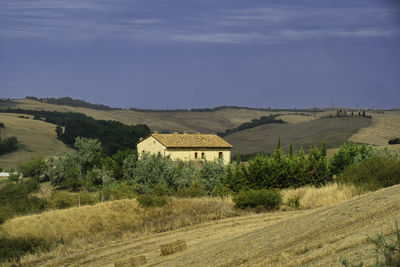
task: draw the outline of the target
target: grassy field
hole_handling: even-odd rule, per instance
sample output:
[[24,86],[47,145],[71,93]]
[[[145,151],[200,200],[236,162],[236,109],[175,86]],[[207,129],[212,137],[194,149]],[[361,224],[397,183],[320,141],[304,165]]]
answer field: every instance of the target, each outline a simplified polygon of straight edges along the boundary
[[[354,264],[362,260],[366,263],[372,263],[374,253],[373,246],[367,242],[367,235],[371,236],[381,232],[388,237],[394,234],[394,219],[400,220],[400,185],[359,196],[353,196],[352,189],[333,186],[319,189],[311,188],[303,188],[296,191],[290,190],[284,191],[285,198],[300,195],[304,200],[302,209],[258,214],[238,213],[231,209],[232,203],[228,200],[194,199],[176,199],[171,208],[160,208],[141,211],[134,200],[126,200],[103,203],[92,206],[47,212],[42,214],[15,218],[1,226],[2,233],[10,236],[20,236],[33,235],[51,239],[63,237],[65,242],[49,252],[23,257],[21,264],[27,266],[112,266],[115,261],[138,255],[145,255],[150,266],[320,266],[340,266],[339,260],[343,257],[348,257]],[[167,256],[160,256],[160,245],[180,239],[186,240],[188,247],[187,251]],[[312,200],[318,204],[313,206],[305,207]]]
[[[364,143],[382,146],[387,144],[388,139],[397,136],[400,132],[400,111],[387,111],[383,114],[376,112],[367,112],[368,115],[372,115],[372,120],[360,117],[346,118],[320,118],[336,113],[327,109],[322,109],[315,112],[307,112],[308,116],[299,115],[295,112],[279,111],[266,111],[230,108],[211,112],[200,112],[178,111],[169,112],[155,111],[151,112],[130,110],[100,110],[43,103],[38,101],[23,99],[17,100],[19,108],[28,109],[36,109],[53,110],[65,112],[80,112],[98,119],[117,120],[127,124],[133,124],[144,123],[150,126],[151,130],[166,131],[183,131],[209,133],[222,132],[229,128],[233,128],[257,118],[274,114],[283,114],[277,117],[289,123],[287,124],[268,124],[238,132],[224,138],[234,146],[232,156],[239,150],[243,154],[259,152],[271,152],[275,147],[278,135],[281,136],[282,147],[286,149],[291,142],[296,150],[302,146],[307,149],[311,146],[326,142],[328,149],[328,154],[332,154],[338,146],[349,140],[360,143]],[[21,157],[10,156],[4,156],[0,158],[0,167],[3,163],[14,167],[19,159],[26,160],[31,155],[35,155],[35,151],[42,151],[37,145],[35,149],[31,149],[27,147],[33,152],[20,151]],[[52,145],[57,141],[44,138],[50,142],[41,146],[45,150],[50,147],[58,151],[60,145]],[[20,129],[32,127],[29,125],[23,126],[26,121],[20,121]],[[45,155],[49,153],[38,152]],[[395,145],[391,147],[396,149]],[[55,136],[52,131],[51,135]],[[31,141],[27,140],[27,144]]]
[[[241,109],[235,109],[229,108],[217,111],[205,112],[173,111],[169,112],[156,111],[150,112],[130,110],[106,110],[106,111],[84,108],[50,104],[28,99],[22,100],[16,100],[18,108],[27,109],[40,109],[53,111],[70,112],[68,111],[83,113],[96,119],[113,120],[117,120],[127,124],[147,124],[153,130],[181,131],[211,133],[222,132],[229,128],[234,128],[244,123],[261,117],[279,113],[284,114],[289,113],[285,111],[276,111],[272,112],[268,111]],[[280,118],[291,123],[302,121],[307,121],[316,118],[311,116],[292,115],[284,115]],[[325,115],[333,112],[321,112]],[[311,114],[318,116],[319,112]]]
[[388,140],[394,137],[400,137],[400,111],[385,111],[385,114],[372,114],[373,118],[372,120],[373,122],[371,126],[362,129],[356,134],[349,139],[354,142],[371,144],[376,145],[387,145]]
[[56,138],[55,125],[41,121],[29,119],[17,118],[22,114],[0,113],[0,121],[5,124],[6,128],[0,130],[0,134],[2,138],[13,136],[16,136],[20,142],[24,147],[15,152],[3,155],[0,158],[0,166],[6,169],[15,168],[22,162],[28,161],[31,157],[40,155],[45,157],[56,154],[61,151],[66,151],[70,150],[68,147]]
[[272,152],[276,146],[278,138],[280,135],[282,148],[286,150],[291,142],[296,150],[302,146],[305,150],[314,145],[321,145],[324,141],[328,148],[334,148],[339,146],[345,142],[354,134],[362,128],[367,127],[371,125],[371,120],[363,117],[350,117],[346,118],[325,118],[290,124],[267,124],[235,133],[224,138],[234,146],[233,155],[239,150],[243,155],[262,151],[267,152]]

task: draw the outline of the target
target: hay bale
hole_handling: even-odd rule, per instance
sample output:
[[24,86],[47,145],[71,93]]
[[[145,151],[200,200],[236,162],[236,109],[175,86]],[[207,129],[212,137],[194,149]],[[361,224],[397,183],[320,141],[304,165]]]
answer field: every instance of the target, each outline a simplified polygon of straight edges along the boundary
[[167,244],[161,245],[160,250],[161,250],[161,254],[162,256],[169,255],[186,250],[187,249],[187,245],[185,240],[177,240],[177,241]]
[[115,262],[114,263],[114,267],[135,267],[143,265],[147,263],[146,259],[144,255],[140,255],[142,256],[137,256],[125,259]]

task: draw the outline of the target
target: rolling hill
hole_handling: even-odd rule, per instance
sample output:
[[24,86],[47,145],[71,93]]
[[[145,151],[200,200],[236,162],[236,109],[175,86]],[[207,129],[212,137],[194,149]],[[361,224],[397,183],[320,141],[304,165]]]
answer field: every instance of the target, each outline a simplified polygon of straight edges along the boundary
[[[257,152],[272,152],[275,146],[279,134],[284,150],[291,142],[296,150],[302,146],[306,149],[312,146],[326,142],[328,148],[334,149],[348,140],[360,143],[364,143],[382,146],[387,144],[388,139],[397,136],[400,131],[400,111],[396,110],[383,112],[368,111],[367,114],[372,116],[372,120],[360,117],[340,118],[325,118],[336,113],[331,109],[311,109],[307,111],[284,110],[280,111],[276,110],[271,111],[230,107],[198,111],[159,111],[108,109],[103,110],[46,103],[31,99],[14,100],[17,108],[25,109],[83,113],[96,119],[109,120],[116,120],[126,124],[147,124],[152,131],[157,130],[161,132],[181,132],[185,130],[189,132],[213,133],[222,132],[261,117],[273,114],[281,114],[275,119],[282,119],[288,124],[268,124],[237,132],[223,138],[234,145],[233,156],[238,150],[243,154],[249,154]],[[35,132],[31,135],[22,132],[23,142],[28,149],[0,157],[0,165],[16,167],[18,161],[24,161],[37,154],[46,155],[54,154],[66,147],[56,140],[52,129],[53,125],[39,124],[43,122],[22,119],[14,117],[15,123],[10,124],[9,131],[15,133],[21,130]],[[36,124],[37,130],[33,131],[31,126]],[[44,134],[43,138],[38,138],[40,134]],[[41,128],[37,125],[47,125]],[[45,135],[44,129],[48,129]],[[36,144],[41,141],[41,145]]]
[[[341,266],[340,259],[346,257],[353,263],[357,264],[362,261],[366,264],[374,263],[374,249],[372,244],[367,240],[367,236],[374,236],[380,232],[387,237],[393,237],[395,220],[400,221],[400,185],[392,187],[365,194],[355,198],[332,205],[311,210],[275,212],[229,218],[156,234],[151,234],[135,238],[127,238],[111,243],[106,243],[99,247],[92,247],[73,252],[65,251],[63,258],[58,256],[62,251],[54,252],[59,254],[44,254],[37,257],[28,257],[22,262],[27,266],[113,266],[114,262],[127,258],[144,254],[147,260],[147,266],[307,266]],[[172,242],[181,239],[185,240],[188,247],[185,251],[166,256],[160,256],[160,245]],[[23,223],[24,217],[17,219],[19,223]],[[27,223],[34,218],[26,217]],[[100,209],[97,205],[92,209]]]
[[302,146],[305,150],[314,145],[321,145],[324,141],[328,148],[334,148],[339,146],[345,142],[360,129],[369,127],[372,124],[371,119],[356,116],[358,117],[353,117],[339,118],[335,117],[331,118],[323,118],[300,122],[293,124],[268,124],[249,129],[232,134],[225,137],[226,140],[234,145],[233,154],[238,150],[242,154],[248,154],[258,152],[272,152],[276,147],[278,136],[280,136],[282,148],[286,150],[290,143],[293,144],[294,149],[298,149]]
[[[0,130],[0,134],[2,138],[13,136],[17,137],[19,141],[24,147],[15,152],[3,155],[0,158],[0,166],[7,169],[16,168],[21,163],[29,160],[35,156],[41,156],[45,157],[56,154],[62,151],[67,151],[72,150],[56,138],[55,126],[56,125],[37,120],[22,118],[18,118],[22,114],[0,113],[0,122],[4,123],[6,127]],[[24,115],[25,117],[29,117],[29,115]]]

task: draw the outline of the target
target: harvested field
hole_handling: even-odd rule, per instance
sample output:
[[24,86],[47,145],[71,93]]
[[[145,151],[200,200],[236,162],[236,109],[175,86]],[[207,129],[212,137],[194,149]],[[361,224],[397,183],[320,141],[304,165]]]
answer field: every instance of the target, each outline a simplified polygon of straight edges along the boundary
[[[310,210],[268,213],[231,218],[157,234],[110,243],[98,248],[85,249],[74,253],[55,257],[45,253],[41,257],[33,256],[25,258],[22,263],[27,265],[62,266],[113,266],[114,262],[120,259],[142,255],[146,257],[148,266],[290,266],[341,266],[339,262],[342,257],[347,257],[355,264],[362,260],[368,264],[374,261],[374,252],[373,247],[367,240],[367,235],[374,235],[380,232],[387,236],[393,235],[395,219],[400,220],[400,185],[364,195],[326,207]],[[187,249],[183,251],[167,256],[160,256],[160,245],[173,242],[181,239],[187,240]]]
[[388,140],[394,137],[400,137],[400,111],[385,111],[385,114],[372,114],[372,124],[368,127],[362,129],[357,133],[350,138],[350,141],[375,145],[380,145],[380,146],[388,144]]
[[[0,113],[0,121],[5,124],[6,128],[0,130],[1,136],[3,138],[12,136],[16,136],[21,144],[25,146],[23,149],[19,149],[18,151],[3,155],[0,158],[0,166],[7,169],[16,168],[21,163],[29,160],[35,156],[41,156],[45,157],[56,154],[62,151],[68,151],[72,150],[56,138],[55,126],[56,125],[37,120],[30,119],[18,118],[22,114]],[[22,115],[26,117],[30,115]]]
[[333,148],[338,147],[348,140],[354,134],[363,128],[371,125],[371,119],[360,117],[336,118],[325,118],[291,124],[268,124],[249,129],[232,134],[225,137],[226,140],[231,143],[234,147],[232,155],[235,155],[238,150],[243,154],[248,154],[258,152],[271,152],[275,149],[278,137],[280,135],[282,148],[286,150],[291,142],[296,150],[302,146],[305,150],[315,145],[320,146],[324,141],[328,148]]

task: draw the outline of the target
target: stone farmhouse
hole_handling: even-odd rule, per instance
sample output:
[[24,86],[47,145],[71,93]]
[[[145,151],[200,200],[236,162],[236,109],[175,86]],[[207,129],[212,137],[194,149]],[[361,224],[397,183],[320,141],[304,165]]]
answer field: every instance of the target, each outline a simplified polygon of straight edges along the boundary
[[139,157],[144,153],[160,154],[164,156],[169,156],[174,160],[180,159],[185,161],[194,160],[200,160],[202,159],[212,161],[216,159],[221,159],[226,164],[230,162],[232,145],[227,142],[217,135],[209,134],[187,134],[186,132],[182,134],[175,133],[171,134],[160,134],[156,131],[146,138],[139,141],[137,146]]

